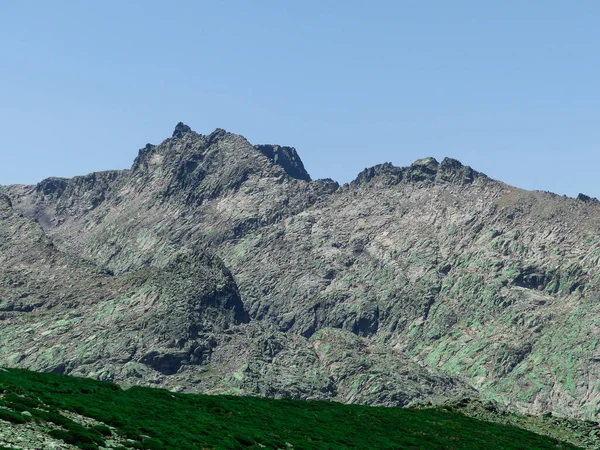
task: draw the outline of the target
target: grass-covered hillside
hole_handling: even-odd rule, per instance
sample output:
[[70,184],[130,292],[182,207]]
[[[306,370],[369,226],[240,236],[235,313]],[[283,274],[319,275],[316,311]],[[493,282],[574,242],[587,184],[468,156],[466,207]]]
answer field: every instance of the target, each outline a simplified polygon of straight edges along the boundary
[[292,449],[402,449],[572,449],[577,447],[512,426],[476,420],[446,408],[408,409],[359,406],[335,403],[224,396],[178,394],[164,390],[136,387],[126,390],[114,384],[47,373],[37,373],[24,370],[0,370],[0,448],[38,448],[91,449],[104,448],[169,449],[239,449],[243,448]]

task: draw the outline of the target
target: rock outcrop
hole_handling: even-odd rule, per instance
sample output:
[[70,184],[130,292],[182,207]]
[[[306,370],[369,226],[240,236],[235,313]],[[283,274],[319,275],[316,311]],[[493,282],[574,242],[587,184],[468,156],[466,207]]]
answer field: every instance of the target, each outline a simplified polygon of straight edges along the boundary
[[256,145],[255,148],[260,152],[271,160],[273,164],[276,164],[282,167],[289,176],[302,180],[311,181],[311,177],[305,169],[303,164],[295,149],[291,147],[282,147],[278,145]]

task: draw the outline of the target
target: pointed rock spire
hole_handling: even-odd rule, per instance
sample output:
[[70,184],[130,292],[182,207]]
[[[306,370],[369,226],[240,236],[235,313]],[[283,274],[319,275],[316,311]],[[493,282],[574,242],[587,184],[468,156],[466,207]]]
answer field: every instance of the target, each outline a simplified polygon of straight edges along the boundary
[[182,122],[179,122],[176,126],[172,135],[173,138],[181,138],[185,134],[192,131],[190,127]]

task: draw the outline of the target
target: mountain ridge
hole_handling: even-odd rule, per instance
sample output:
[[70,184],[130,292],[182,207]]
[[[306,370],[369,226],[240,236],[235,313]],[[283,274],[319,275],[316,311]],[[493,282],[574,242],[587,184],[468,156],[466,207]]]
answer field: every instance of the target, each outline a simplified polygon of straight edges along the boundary
[[[404,168],[385,163],[366,169],[344,186],[330,179],[312,180],[292,147],[254,146],[243,137],[220,129],[202,136],[180,122],[167,140],[142,148],[129,170],[99,172],[71,179],[49,178],[33,186],[16,185],[0,187],[5,196],[3,223],[7,230],[32,229],[31,236],[10,235],[21,245],[44,235],[74,280],[58,272],[52,290],[40,281],[39,294],[64,298],[73,289],[90,311],[53,300],[53,311],[35,293],[13,301],[0,318],[14,332],[0,334],[5,349],[0,358],[5,365],[49,370],[40,357],[52,341],[67,347],[51,357],[64,373],[194,392],[235,393],[401,406],[416,402],[478,395],[530,413],[548,412],[575,417],[597,418],[600,403],[596,324],[600,310],[594,299],[600,297],[600,210],[596,202],[515,188],[490,178],[453,159],[423,158]],[[18,299],[20,284],[39,264],[33,255],[23,265],[18,254],[7,253],[4,267],[17,267],[17,282],[1,284],[0,298]],[[78,267],[92,267],[107,286],[105,296],[84,289],[91,281]],[[103,322],[106,331],[95,345],[112,348],[106,353],[91,345],[66,345],[73,340],[91,338],[93,329]],[[127,327],[113,316],[107,321],[104,310],[134,313]],[[26,330],[50,331],[45,343]],[[24,245],[22,255],[37,254],[38,248]],[[70,320],[57,332],[49,323]]]
[[[441,162],[431,156],[418,159],[407,166],[397,166],[389,162],[380,163],[367,167],[358,173],[354,179],[344,185],[356,185],[370,180],[375,176],[385,176],[400,177],[398,182],[404,179],[411,180],[411,171],[420,168],[426,170],[421,174],[412,174],[412,181],[422,181],[419,177],[430,175],[441,169],[441,171],[450,173],[454,170],[461,173],[455,175],[464,175],[464,182],[472,182],[471,177],[482,177],[493,181],[502,182],[491,178],[456,159],[445,156]],[[85,179],[90,177],[108,175],[121,175],[135,170],[152,150],[174,139],[183,139],[187,133],[196,138],[206,138],[210,143],[226,135],[232,135],[247,141],[243,136],[218,128],[207,135],[200,134],[182,122],[178,122],[171,136],[158,145],[147,143],[138,153],[129,169],[113,169],[91,172],[85,175],[78,175],[71,177],[48,177],[35,184],[40,189],[60,189],[58,185],[53,187],[53,183],[63,184],[71,180]],[[270,159],[273,164],[286,169],[275,161],[277,157],[276,153],[279,151],[286,164],[298,164],[298,175],[286,174],[300,180],[313,181],[304,167],[302,160],[294,147],[282,146],[278,144],[262,144],[252,146],[258,151]],[[586,202],[599,200],[580,192],[575,198],[545,190],[535,189],[526,191],[545,193]],[[13,186],[32,186],[23,184],[4,185],[0,184],[0,188],[5,190]],[[325,180],[335,183],[342,187],[340,183],[330,178],[321,178],[315,181]],[[510,186],[517,189],[522,189],[515,186]],[[284,154],[289,151],[289,155]]]

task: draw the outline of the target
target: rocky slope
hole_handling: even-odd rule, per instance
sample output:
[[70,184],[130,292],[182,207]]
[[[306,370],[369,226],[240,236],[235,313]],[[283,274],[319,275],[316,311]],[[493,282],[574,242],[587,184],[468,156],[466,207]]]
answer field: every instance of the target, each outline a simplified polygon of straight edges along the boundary
[[63,372],[137,384],[157,384],[174,389],[328,399],[371,404],[393,405],[476,393],[531,413],[548,412],[576,417],[598,418],[600,367],[598,328],[600,302],[600,203],[583,195],[573,200],[548,193],[524,191],[491,179],[454,160],[422,159],[403,169],[385,163],[363,171],[352,183],[341,186],[331,180],[311,180],[294,148],[250,144],[243,137],[220,130],[204,136],[179,123],[170,139],[141,149],[130,170],[97,173],[71,179],[47,179],[34,186],[3,186],[1,217],[0,364]]

